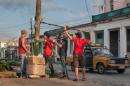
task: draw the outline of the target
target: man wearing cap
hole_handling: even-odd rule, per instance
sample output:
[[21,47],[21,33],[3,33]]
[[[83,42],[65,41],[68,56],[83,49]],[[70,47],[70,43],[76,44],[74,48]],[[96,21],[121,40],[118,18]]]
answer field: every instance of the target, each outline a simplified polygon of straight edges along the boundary
[[78,81],[78,71],[79,61],[81,61],[80,64],[81,62],[82,72],[82,81],[86,80],[85,71],[86,73],[85,69],[86,61],[84,55],[84,49],[85,45],[91,43],[91,40],[89,40],[81,38],[81,32],[78,31],[76,34],[76,37],[74,37],[70,36],[70,35],[67,30],[68,27],[66,25],[64,29],[65,31],[65,32],[69,39],[73,41],[74,42],[74,46],[73,55],[74,56],[73,59],[75,67],[75,77],[74,81]]

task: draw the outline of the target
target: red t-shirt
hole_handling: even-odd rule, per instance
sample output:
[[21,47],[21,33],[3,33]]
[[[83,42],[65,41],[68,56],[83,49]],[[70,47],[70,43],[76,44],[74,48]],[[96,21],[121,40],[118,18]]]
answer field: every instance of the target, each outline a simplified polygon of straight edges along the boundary
[[[22,38],[19,38],[19,54],[26,54],[27,52],[22,46]],[[27,43],[25,39],[25,44],[26,45],[27,45],[26,42]]]
[[86,39],[74,37],[73,36],[71,40],[74,41],[74,49],[73,54],[76,55],[83,55],[84,49],[85,44],[87,44],[91,43],[91,41]]
[[47,39],[44,46],[44,56],[47,57],[51,57],[53,53],[53,46],[54,42],[52,40],[48,39]]

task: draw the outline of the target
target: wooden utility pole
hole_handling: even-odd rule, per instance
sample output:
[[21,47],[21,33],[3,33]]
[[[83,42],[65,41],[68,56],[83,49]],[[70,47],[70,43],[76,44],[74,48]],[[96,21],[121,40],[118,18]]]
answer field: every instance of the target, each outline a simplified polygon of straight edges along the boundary
[[40,28],[41,16],[41,0],[37,0],[36,3],[36,11],[35,24],[35,40],[37,40],[38,42],[40,33]]
[[[39,55],[40,51],[39,53],[39,40],[40,36],[39,38],[40,33],[40,29],[41,17],[41,0],[37,0],[36,3],[36,10],[35,25],[35,33],[34,48],[34,52],[33,52],[34,54],[35,55],[31,56],[31,58],[27,58],[27,63],[28,61],[27,66],[27,75],[29,75],[29,78],[35,78],[38,77],[37,76],[41,77],[41,76],[45,76],[45,66],[44,68],[45,64],[45,61],[43,57]],[[32,75],[37,75],[36,76],[36,77],[34,76],[32,77]],[[32,22],[31,23],[32,25]],[[36,69],[38,70],[35,70]]]
[[36,10],[35,23],[35,35],[34,48],[34,55],[37,56],[39,55],[39,40],[40,36],[39,38],[40,34],[40,24],[42,19],[41,16],[41,0],[37,0],[36,3]]

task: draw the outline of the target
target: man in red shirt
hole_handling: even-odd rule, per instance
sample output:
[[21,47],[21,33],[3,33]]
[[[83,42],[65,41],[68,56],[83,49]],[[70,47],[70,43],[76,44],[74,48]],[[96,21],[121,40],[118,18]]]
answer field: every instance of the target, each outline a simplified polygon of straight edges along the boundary
[[46,62],[47,66],[48,66],[51,72],[52,77],[54,74],[54,68],[52,63],[53,63],[52,57],[53,53],[53,48],[54,42],[51,38],[50,40],[50,34],[49,33],[45,33],[44,36],[44,55]]
[[27,39],[26,41],[27,32],[24,30],[22,30],[21,33],[21,37],[19,39],[19,53],[21,60],[21,77],[26,77],[26,63],[25,62],[27,52],[29,54],[31,53],[29,52],[31,51],[27,50]]
[[72,40],[74,43],[74,49],[73,53],[74,59],[73,57],[75,68],[75,81],[78,81],[78,71],[79,61],[81,61],[80,64],[81,62],[82,71],[82,75],[83,75],[82,79],[83,81],[86,80],[85,71],[86,61],[84,55],[84,49],[85,45],[91,43],[91,41],[86,39],[81,38],[81,34],[82,33],[78,32],[76,34],[77,37],[74,37],[70,36],[67,30],[67,28],[65,25],[65,29],[64,29],[66,34],[70,40]]

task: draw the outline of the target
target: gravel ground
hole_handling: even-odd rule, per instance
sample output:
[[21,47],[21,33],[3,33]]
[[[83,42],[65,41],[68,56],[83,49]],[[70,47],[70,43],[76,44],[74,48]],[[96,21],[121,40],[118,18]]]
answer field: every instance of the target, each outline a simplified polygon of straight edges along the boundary
[[94,85],[98,86],[98,85],[90,83],[91,82],[87,83],[87,85],[83,84],[85,83],[71,81],[67,80],[62,80],[54,78],[52,79],[18,79],[14,78],[16,79],[0,79],[0,86],[96,86]]
[[[108,71],[107,73],[103,74],[99,74],[96,72],[91,73],[87,73],[87,76],[88,80],[83,82],[81,81],[78,82],[81,83],[85,86],[130,86],[130,68],[128,68],[124,74],[119,74],[115,71]],[[69,71],[69,75],[71,79],[74,79],[74,72]],[[81,80],[82,77],[81,74],[80,72],[79,79]],[[62,68],[57,66],[54,68],[58,67],[58,69],[60,69]],[[69,66],[68,69],[70,70]]]
[[[81,76],[81,72],[79,75],[79,81],[77,82],[75,82],[71,80],[65,80],[54,78],[50,78],[34,79],[22,79],[18,78],[10,79],[5,78],[7,79],[1,78],[0,81],[0,86],[62,86],[60,85],[65,86],[130,86],[130,67],[129,70],[128,68],[124,74],[119,74],[116,72],[112,71],[108,72],[105,74],[101,75],[95,72],[91,73],[87,73],[88,80],[86,81],[80,81],[82,77]],[[69,75],[70,79],[74,79],[74,72],[69,71]],[[56,70],[59,72],[61,69],[60,65],[58,66],[59,65],[55,65]],[[68,69],[70,70],[69,66]]]

